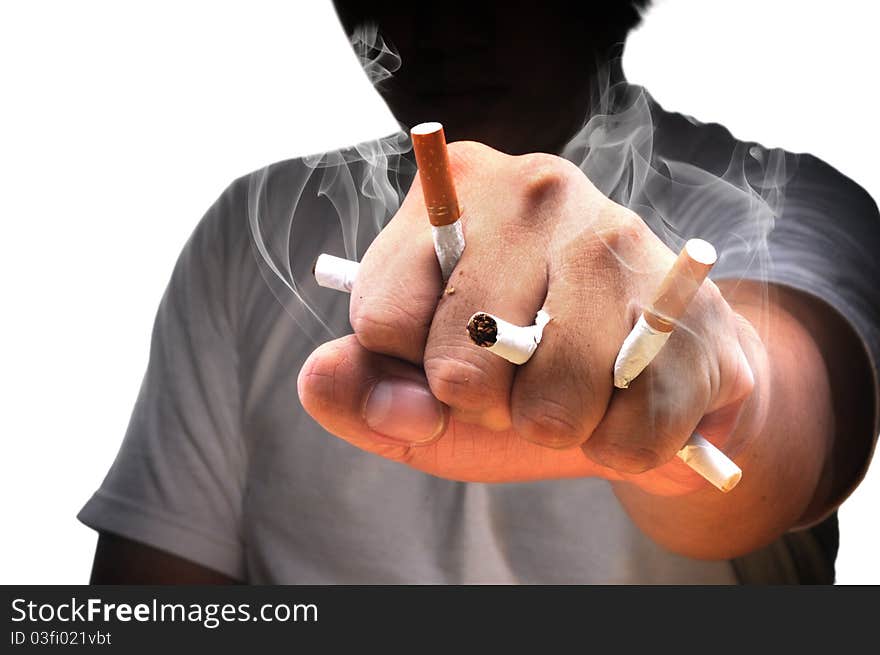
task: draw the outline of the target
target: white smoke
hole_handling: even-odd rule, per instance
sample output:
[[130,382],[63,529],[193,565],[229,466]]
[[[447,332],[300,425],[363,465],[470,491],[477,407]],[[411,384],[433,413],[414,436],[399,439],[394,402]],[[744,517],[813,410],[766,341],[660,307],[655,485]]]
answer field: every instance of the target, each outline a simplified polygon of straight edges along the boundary
[[[623,83],[611,84],[607,77],[597,87],[590,116],[560,154],[578,165],[595,186],[614,201],[635,211],[675,253],[689,237],[701,237],[713,243],[720,253],[715,275],[747,271],[750,278],[766,279],[770,264],[767,241],[782,207],[784,186],[790,174],[784,152],[740,144],[725,156],[720,167],[716,156],[705,169],[699,166],[703,152],[677,160],[657,150],[654,105],[643,89]],[[311,265],[322,250],[357,260],[397,210],[416,172],[411,162],[402,156],[412,148],[407,133],[402,132],[345,149],[267,167],[251,178],[248,209],[250,229],[263,276],[283,306],[315,344],[339,336],[322,313],[311,274]],[[350,41],[371,81],[378,85],[400,67],[400,58],[371,25],[357,30]],[[336,242],[328,242],[315,217],[335,217],[339,227]],[[271,174],[283,176],[283,193],[268,187]],[[640,262],[628,261],[626,265],[637,268]]]

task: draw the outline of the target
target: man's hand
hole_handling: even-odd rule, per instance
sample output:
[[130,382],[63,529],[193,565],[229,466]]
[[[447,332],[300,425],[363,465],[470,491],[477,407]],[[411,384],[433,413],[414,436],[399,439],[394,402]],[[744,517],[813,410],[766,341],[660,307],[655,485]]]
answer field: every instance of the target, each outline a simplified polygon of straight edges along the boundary
[[[636,214],[606,199],[574,165],[551,155],[507,156],[475,143],[452,143],[450,155],[462,208],[467,247],[447,286],[442,286],[418,180],[400,210],[365,254],[352,295],[350,318],[355,334],[321,346],[307,361],[298,380],[303,407],[329,431],[363,449],[448,479],[486,482],[593,476],[630,481],[649,494],[680,495],[709,486],[674,456],[695,429],[733,455],[746,448],[763,425],[766,403],[747,402],[758,376],[766,373],[766,352],[752,325],[733,311],[712,282],[705,282],[682,322],[653,364],[625,391],[613,389],[612,368],[618,349],[675,258]],[[531,323],[542,306],[552,317],[539,348],[528,363],[517,367],[472,344],[464,326],[475,311],[486,311],[522,325]]]
[[[445,478],[482,482],[597,476],[609,479],[619,500],[634,522],[660,545],[693,558],[731,558],[767,544],[792,527],[821,518],[830,508],[863,460],[852,436],[863,429],[864,392],[840,363],[857,361],[858,341],[835,312],[816,299],[790,289],[749,282],[705,283],[658,357],[625,391],[612,388],[612,367],[619,347],[675,257],[633,213],[607,200],[574,165],[549,155],[506,156],[476,143],[451,144],[451,161],[464,216],[467,247],[447,286],[443,288],[417,180],[399,211],[366,253],[352,294],[350,312],[355,334],[321,346],[310,356],[299,375],[299,394],[304,408],[329,431],[364,449]],[[519,324],[530,324],[541,306],[553,317],[534,356],[519,368],[470,343],[465,324],[474,311],[487,311]],[[743,480],[728,494],[720,493],[673,456],[696,428],[732,456],[743,471]]]

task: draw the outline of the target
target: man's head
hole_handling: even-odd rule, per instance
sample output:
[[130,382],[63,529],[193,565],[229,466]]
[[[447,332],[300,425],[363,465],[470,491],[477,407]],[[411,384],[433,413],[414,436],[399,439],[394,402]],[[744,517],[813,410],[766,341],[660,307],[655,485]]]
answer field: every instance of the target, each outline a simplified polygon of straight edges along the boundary
[[408,126],[427,120],[443,121],[449,140],[475,139],[512,154],[535,150],[557,151],[583,122],[589,110],[590,93],[597,71],[619,54],[627,34],[639,22],[640,12],[649,0],[615,0],[574,2],[570,0],[517,1],[501,3],[478,0],[437,3],[426,0],[335,0],[336,9],[348,35],[364,24],[377,25],[379,33],[400,55],[402,67],[378,87],[397,119]]

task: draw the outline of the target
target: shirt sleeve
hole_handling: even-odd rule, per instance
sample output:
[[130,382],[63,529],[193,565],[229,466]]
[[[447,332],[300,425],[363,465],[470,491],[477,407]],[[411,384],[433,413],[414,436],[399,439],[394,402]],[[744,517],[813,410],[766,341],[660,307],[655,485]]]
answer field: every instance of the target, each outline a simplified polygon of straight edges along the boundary
[[235,331],[236,270],[248,253],[243,230],[247,183],[240,180],[229,187],[206,213],[182,251],[160,305],[153,329],[148,367],[121,447],[102,485],[80,511],[78,519],[98,531],[109,532],[152,546],[240,580],[244,575],[241,522],[247,455],[240,425],[240,399]]

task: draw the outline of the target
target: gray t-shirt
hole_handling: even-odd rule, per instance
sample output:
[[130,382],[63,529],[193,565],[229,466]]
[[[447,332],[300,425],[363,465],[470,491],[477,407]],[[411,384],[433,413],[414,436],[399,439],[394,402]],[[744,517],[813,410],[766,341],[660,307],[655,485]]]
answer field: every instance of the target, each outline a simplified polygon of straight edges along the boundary
[[[363,452],[324,431],[299,406],[296,374],[318,342],[348,332],[348,296],[316,287],[309,270],[318,252],[359,256],[405,193],[415,171],[398,153],[404,138],[397,136],[335,153],[279,163],[235,181],[209,210],[183,250],[158,311],[147,370],[123,445],[103,484],[78,515],[86,525],[153,546],[242,580],[265,583],[735,583],[732,563],[697,561],[669,553],[643,535],[624,513],[605,480],[585,479],[490,485],[443,480]],[[786,202],[768,232],[766,221],[739,221],[737,229],[711,222],[711,211],[684,211],[680,200],[665,211],[685,216],[674,228],[674,239],[699,233],[715,240],[723,255],[718,268],[724,275],[760,276],[808,290],[829,302],[851,322],[878,361],[878,267],[872,255],[880,251],[877,208],[859,187],[813,158],[803,156],[788,180]],[[704,126],[651,105],[651,160],[663,178],[638,181],[641,150],[630,148],[630,174],[597,184],[608,194],[640,211],[657,232],[671,229],[661,205],[674,200],[670,184],[696,189],[692,176],[709,170],[724,183],[732,153],[743,147],[719,126]],[[595,158],[574,146],[565,152],[594,179],[609,169],[595,134],[605,135],[609,144],[619,123],[605,123],[583,135]],[[747,144],[755,162],[774,153]],[[660,155],[665,137],[674,156],[668,162]]]

